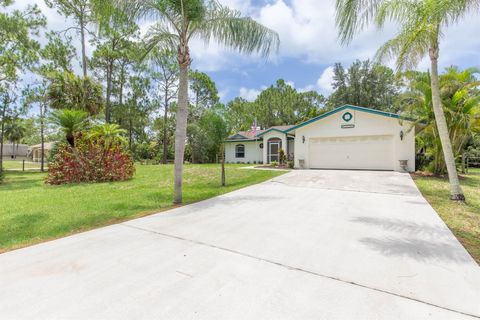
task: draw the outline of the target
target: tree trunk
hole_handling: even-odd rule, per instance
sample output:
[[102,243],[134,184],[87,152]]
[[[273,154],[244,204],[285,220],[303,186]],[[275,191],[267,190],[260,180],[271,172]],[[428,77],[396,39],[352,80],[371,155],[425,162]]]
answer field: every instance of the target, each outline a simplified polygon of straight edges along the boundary
[[0,136],[0,172],[3,171],[3,156],[4,138],[5,120],[6,111],[7,103],[5,100],[3,104],[2,114],[2,118]]
[[168,108],[169,100],[168,93],[168,89],[166,89],[165,92],[164,119],[163,138],[163,163],[167,165],[168,159],[167,160],[168,144],[168,140],[167,136],[168,132],[167,128],[168,114]]
[[182,204],[182,182],[183,168],[187,121],[188,113],[188,72],[191,61],[190,58],[186,34],[182,34],[180,41],[180,44],[178,48],[179,78],[178,105],[176,115],[175,146],[174,184],[174,204]]
[[225,147],[224,143],[222,143],[221,148],[221,155],[220,153],[221,159],[221,185],[224,186],[226,185],[225,168]]
[[82,64],[83,73],[83,77],[86,78],[87,76],[87,62],[86,53],[85,34],[85,23],[83,17],[84,16],[80,16],[80,20],[79,22],[80,26],[81,44]]
[[45,108],[41,103],[40,108],[40,124],[41,142],[41,172],[44,172],[44,141],[44,124]]
[[111,109],[111,95],[112,81],[113,63],[114,62],[110,61],[107,67],[107,72],[106,76],[107,80],[106,94],[105,115],[105,119],[106,123],[110,123],[111,119],[110,118],[111,112],[110,107]]
[[438,63],[439,49],[437,44],[431,47],[429,51],[431,62],[432,75],[431,77],[432,99],[433,109],[437,127],[441,143],[451,188],[451,200],[464,201],[465,197],[460,186],[459,180],[456,168],[454,156],[448,130],[447,124],[442,105],[440,93],[438,69]]

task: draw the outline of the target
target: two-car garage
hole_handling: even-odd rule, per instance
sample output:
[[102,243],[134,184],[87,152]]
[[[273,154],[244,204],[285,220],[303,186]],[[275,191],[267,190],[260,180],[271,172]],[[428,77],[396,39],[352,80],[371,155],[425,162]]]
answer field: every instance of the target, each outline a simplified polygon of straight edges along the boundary
[[343,169],[363,169],[386,170],[394,170],[393,161],[394,147],[392,135],[376,135],[374,136],[358,136],[338,137],[316,138],[310,138],[309,145],[309,158],[310,168]]
[[295,166],[299,168],[322,169],[354,169],[377,170],[389,170],[404,171],[401,165],[407,164],[406,170],[414,172],[415,164],[415,131],[410,121],[403,119],[398,115],[371,109],[352,106],[344,106],[291,128],[289,133],[295,136]]

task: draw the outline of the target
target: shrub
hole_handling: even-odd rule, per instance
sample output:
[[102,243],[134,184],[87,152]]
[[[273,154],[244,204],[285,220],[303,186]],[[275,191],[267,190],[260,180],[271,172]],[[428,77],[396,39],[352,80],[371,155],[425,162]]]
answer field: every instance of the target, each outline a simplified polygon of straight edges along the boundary
[[129,179],[134,175],[134,163],[130,154],[126,149],[123,144],[119,143],[106,142],[104,138],[100,137],[88,137],[78,132],[75,137],[75,148],[68,144],[59,144],[58,149],[48,168],[48,175],[46,179],[46,183],[58,185],[59,184],[86,182],[94,182],[117,181]]
[[272,167],[277,167],[278,166],[278,162],[276,161],[272,161],[271,164]]
[[3,168],[0,167],[0,184],[2,184],[4,180],[5,176],[5,174]]
[[294,167],[294,161],[287,161],[288,168],[293,169]]
[[286,155],[284,149],[280,148],[279,151],[279,162],[282,166],[285,163],[286,159]]

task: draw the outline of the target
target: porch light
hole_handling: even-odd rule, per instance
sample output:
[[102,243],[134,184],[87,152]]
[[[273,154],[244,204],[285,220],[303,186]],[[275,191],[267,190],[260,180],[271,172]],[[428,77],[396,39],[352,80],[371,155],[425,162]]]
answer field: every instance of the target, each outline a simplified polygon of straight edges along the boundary
[[403,130],[402,129],[400,132],[400,138],[403,142],[404,134]]

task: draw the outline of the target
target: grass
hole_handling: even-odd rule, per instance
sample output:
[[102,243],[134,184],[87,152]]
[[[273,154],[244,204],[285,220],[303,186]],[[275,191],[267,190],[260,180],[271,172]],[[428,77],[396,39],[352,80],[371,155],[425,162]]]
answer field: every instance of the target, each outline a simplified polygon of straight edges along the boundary
[[[17,248],[106,225],[115,223],[161,211],[172,207],[173,191],[173,165],[138,165],[134,178],[128,181],[107,183],[52,186],[44,184],[45,173],[35,172],[7,172],[5,183],[0,185],[0,252]],[[284,172],[240,169],[242,165],[226,165],[227,187],[220,187],[220,165],[186,165],[184,173],[184,203],[190,203],[206,199],[250,185],[261,182],[282,174]]]
[[463,175],[461,182],[462,187],[467,200],[466,203],[460,203],[449,200],[450,192],[448,180],[436,177],[432,177],[414,176],[414,180],[422,193],[427,200],[438,213],[457,238],[476,261],[480,264],[480,169],[471,169],[469,174]]

